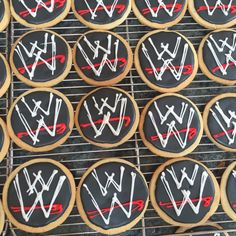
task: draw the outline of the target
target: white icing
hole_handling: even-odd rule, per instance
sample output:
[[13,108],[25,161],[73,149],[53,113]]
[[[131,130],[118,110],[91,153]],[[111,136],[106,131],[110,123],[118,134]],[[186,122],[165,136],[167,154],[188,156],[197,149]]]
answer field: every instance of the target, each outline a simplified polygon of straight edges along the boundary
[[232,172],[233,177],[236,178],[236,171],[234,169]]
[[[223,0],[217,0],[213,8],[208,3],[208,0],[204,0],[204,2],[207,8],[208,15],[211,16],[212,16],[217,9],[220,9],[225,16],[228,16],[233,2],[233,0],[229,0],[228,2],[230,3],[226,4],[225,4],[221,1]],[[210,2],[212,3],[212,0],[209,1]]]
[[[44,198],[46,193],[50,191],[51,193],[50,187],[54,179],[58,172],[58,170],[54,170],[49,178],[46,183],[45,180],[42,176],[43,171],[39,170],[37,173],[33,173],[33,176],[30,176],[26,167],[23,170],[25,180],[27,183],[28,188],[26,192],[26,193],[30,198],[35,197],[34,203],[32,205],[28,211],[25,211],[25,205],[20,184],[21,180],[19,178],[18,173],[16,176],[13,182],[20,205],[21,212],[22,216],[26,222],[28,222],[33,214],[36,207],[38,205],[40,206],[45,218],[49,218],[53,205],[54,204],[57,197],[61,190],[63,184],[66,178],[64,175],[59,177],[59,180],[54,191],[52,198],[49,204],[48,203],[48,198],[46,202],[49,206],[48,210],[45,209]],[[34,178],[33,181],[30,179]]]

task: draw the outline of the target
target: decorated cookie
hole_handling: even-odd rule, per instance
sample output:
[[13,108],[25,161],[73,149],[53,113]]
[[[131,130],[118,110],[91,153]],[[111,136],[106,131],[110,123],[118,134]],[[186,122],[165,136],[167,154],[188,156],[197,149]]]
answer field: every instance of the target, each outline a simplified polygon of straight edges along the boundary
[[63,20],[66,17],[70,10],[71,5],[71,1],[69,0],[10,0],[11,8],[11,12],[14,18],[20,23],[25,26],[33,28],[44,28],[53,26],[57,24]]
[[0,201],[0,235],[2,233],[4,226],[5,220],[5,216],[2,204],[1,199]]
[[73,50],[74,54],[73,57],[75,68],[79,76],[83,79],[88,83],[95,86],[106,86],[113,85],[121,81],[128,73],[132,67],[133,59],[132,51],[129,45],[122,37],[115,33],[106,31],[98,31],[96,30],[88,32],[80,37],[76,43]]
[[7,117],[7,125],[10,136],[17,145],[22,148],[32,152],[42,152],[51,150],[57,147],[66,141],[72,131],[74,123],[73,107],[67,98],[61,92],[48,88],[44,88],[42,89],[32,89],[24,93],[16,99],[11,107]]
[[88,169],[83,176],[78,187],[77,198],[77,207],[82,218],[89,227],[98,232],[105,234],[118,234],[131,228],[143,217],[148,205],[148,189],[147,184],[143,175],[132,163],[116,158],[110,158],[99,161]]
[[75,191],[76,189],[73,176],[67,168],[58,162],[50,159],[34,159],[23,164],[15,169],[8,178],[4,186],[3,193],[3,206],[6,214],[10,222],[18,228],[24,231],[32,233],[42,233],[50,230],[58,226],[64,222],[69,215],[73,208],[75,200]]
[[77,107],[75,117],[75,122],[77,129],[82,137],[91,144],[102,147],[109,148],[118,146],[122,144],[131,138],[135,132],[137,128],[139,121],[139,112],[138,107],[134,99],[128,93],[123,90],[117,88],[111,87],[105,87],[96,89],[89,93],[84,97],[81,100]]
[[10,56],[10,63],[13,71],[18,78],[19,79],[30,86],[37,87],[50,87],[55,85],[62,81],[69,74],[72,63],[72,54],[71,49],[67,42],[59,35],[52,31],[46,30],[35,30],[26,33],[17,40],[12,48]]
[[8,25],[10,21],[10,10],[8,0],[0,0],[0,32],[4,30]]
[[135,53],[135,65],[138,72],[143,81],[151,88],[160,92],[175,92],[179,91],[189,85],[194,78],[197,72],[198,68],[198,64],[197,55],[193,46],[189,40],[179,33],[172,31],[153,31],[145,35],[139,42],[136,48]]
[[178,23],[184,16],[187,9],[187,0],[153,0],[133,0],[132,3],[132,8],[134,13],[141,23],[150,27],[157,28],[157,29],[170,27]]
[[8,134],[6,125],[4,121],[0,118],[0,162],[1,162],[8,152],[10,143],[10,139]]
[[95,29],[104,29],[108,30],[116,27],[125,21],[129,14],[131,10],[131,0],[101,0],[97,1],[85,0],[72,0],[72,8],[75,15],[82,23],[90,28]]
[[145,145],[155,154],[164,157],[171,157],[171,158],[184,156],[192,152],[200,142],[203,131],[203,127],[201,115],[197,107],[193,103],[193,102],[179,94],[167,94],[154,97],[145,107],[141,115],[140,123],[139,127],[140,135]]
[[0,97],[1,97],[5,94],[9,87],[11,82],[11,73],[9,65],[7,61],[4,56],[0,53],[0,72],[1,70],[0,77]]
[[208,34],[202,41],[199,47],[198,55],[199,57],[199,61],[200,67],[202,71],[206,76],[215,81],[227,85],[232,85],[236,84],[236,62],[234,58],[236,58],[236,31],[227,29],[229,30],[220,30],[214,31]]
[[205,109],[203,115],[204,128],[207,135],[212,142],[220,148],[227,151],[232,152],[236,152],[235,121],[236,117],[235,113],[236,93],[225,93],[214,98],[207,104]]
[[189,0],[188,3],[188,8],[190,13],[195,20],[196,22],[205,27],[211,29],[218,29],[227,28],[233,26],[236,22],[236,5],[234,0]]
[[189,158],[179,158],[177,159],[173,159],[168,161],[162,165],[154,172],[150,185],[150,196],[152,205],[162,219],[173,225],[187,227],[191,227],[204,224],[209,218],[217,210],[220,200],[219,187],[216,179],[209,169],[201,163]]

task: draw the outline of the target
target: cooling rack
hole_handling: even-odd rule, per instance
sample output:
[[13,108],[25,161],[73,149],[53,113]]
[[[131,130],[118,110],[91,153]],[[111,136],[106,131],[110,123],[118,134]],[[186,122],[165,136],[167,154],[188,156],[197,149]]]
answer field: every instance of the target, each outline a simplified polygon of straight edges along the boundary
[[[29,160],[41,157],[54,159],[61,162],[70,169],[75,178],[76,184],[78,184],[81,177],[87,168],[102,158],[111,157],[121,157],[135,164],[143,172],[148,184],[154,171],[165,159],[153,155],[143,144],[138,132],[127,142],[121,146],[111,149],[102,149],[91,145],[85,142],[74,128],[72,133],[67,142],[60,147],[50,152],[37,154],[24,151],[12,143],[7,157],[0,165],[0,194],[5,181],[12,169]],[[213,145],[204,133],[200,144],[195,151],[188,156],[200,161],[210,168],[219,181],[225,169],[230,163],[236,159],[232,153],[224,152]],[[236,86],[224,86],[213,82],[206,77],[199,71],[194,81],[187,88],[180,92],[192,100],[202,112],[206,103],[215,96],[222,93],[236,91]],[[156,235],[174,235],[177,228],[166,223],[158,216],[150,203],[147,212],[141,221],[132,229],[121,235],[149,236]],[[120,83],[117,86],[127,91],[135,98],[141,111],[144,106],[149,100],[158,95],[158,93],[152,90],[144,84],[133,67],[128,76]],[[55,87],[69,98],[74,108],[83,95],[95,88],[80,80],[76,73],[73,66],[71,72],[64,81]],[[41,235],[53,236],[100,235],[87,227],[82,221],[75,206],[69,218],[62,225],[51,231]],[[152,29],[141,25],[132,12],[125,22],[120,26],[113,30],[128,40],[132,48],[135,48],[139,39]],[[81,25],[71,11],[67,18],[55,27],[50,28],[64,37],[72,47],[80,35],[89,30],[89,29]],[[187,37],[197,49],[201,39],[210,31],[203,28],[195,22],[187,12],[183,20],[176,26],[169,28],[173,30],[177,30]],[[10,25],[6,31],[0,34],[0,51],[8,56],[12,45],[18,37],[29,30],[12,19]],[[6,96],[0,99],[0,115],[4,118],[12,101],[30,88],[12,76],[13,82]],[[236,235],[236,223],[232,222],[223,211],[220,204],[217,212],[212,216],[210,220],[221,225],[229,235]],[[15,235],[19,236],[32,235],[21,231],[17,229],[6,221],[4,235],[10,236]],[[204,235],[205,231],[200,234]]]

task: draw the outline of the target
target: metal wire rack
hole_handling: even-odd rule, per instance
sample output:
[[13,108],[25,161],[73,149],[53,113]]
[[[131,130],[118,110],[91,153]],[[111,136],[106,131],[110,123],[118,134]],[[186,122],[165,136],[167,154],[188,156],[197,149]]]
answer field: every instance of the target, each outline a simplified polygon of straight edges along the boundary
[[[154,171],[166,159],[154,156],[143,144],[138,132],[127,142],[121,146],[113,149],[104,149],[98,148],[87,143],[79,135],[75,128],[68,141],[60,147],[52,151],[45,153],[37,154],[24,151],[12,143],[7,157],[0,165],[0,194],[8,174],[19,165],[31,159],[40,157],[51,158],[61,162],[70,169],[75,178],[76,184],[78,184],[81,177],[87,168],[102,158],[111,157],[121,157],[134,163],[144,173],[148,184]],[[201,161],[211,169],[219,181],[225,169],[230,163],[236,159],[232,153],[228,153],[218,149],[204,134],[200,145],[189,157]],[[199,108],[202,113],[206,103],[213,97],[222,93],[236,91],[236,86],[224,86],[213,82],[207,78],[199,71],[194,81],[185,89],[181,93],[191,99]],[[140,235],[144,236],[159,235],[174,235],[177,228],[166,223],[158,216],[150,204],[148,210],[142,220],[132,229],[121,235]],[[134,67],[133,67],[129,74],[122,82],[117,85],[130,93],[136,100],[141,111],[147,102],[159,94],[145,85],[139,77]],[[54,236],[100,235],[87,227],[82,221],[75,206],[68,219],[59,227],[42,235]],[[78,77],[73,66],[71,71],[67,78],[61,83],[55,87],[69,98],[75,108],[82,96],[94,88],[87,84]],[[129,41],[130,45],[134,49],[139,39],[151,29],[140,24],[132,12],[125,22],[114,30]],[[71,11],[67,18],[59,24],[51,29],[62,35],[69,43],[72,47],[80,35],[89,30],[80,23],[74,16]],[[170,29],[177,30],[189,38],[197,50],[200,40],[210,31],[203,28],[196,23],[187,12],[183,20],[177,25]],[[12,45],[18,37],[29,30],[12,19],[10,25],[6,31],[0,34],[0,51],[8,56]],[[6,96],[0,99],[0,115],[5,117],[12,101],[29,88],[21,82],[13,75],[13,82]],[[223,211],[220,204],[217,212],[211,217],[211,221],[220,224],[229,235],[236,235],[236,224],[229,219]],[[6,220],[4,235],[31,235],[17,229]]]

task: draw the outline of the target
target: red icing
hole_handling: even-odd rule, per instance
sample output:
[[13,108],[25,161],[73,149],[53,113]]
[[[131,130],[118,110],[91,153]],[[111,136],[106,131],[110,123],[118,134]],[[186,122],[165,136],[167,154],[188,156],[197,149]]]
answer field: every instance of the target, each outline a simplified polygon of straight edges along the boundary
[[[227,65],[232,66],[235,66],[236,64],[236,63],[232,62],[228,63],[228,65],[227,63],[223,64],[222,65],[224,69],[225,69]],[[221,69],[220,68],[218,65],[217,67],[213,68],[212,71],[213,73]]]
[[[197,10],[197,12],[208,10],[207,6],[200,6]],[[236,5],[233,5],[230,7],[231,11],[230,13],[232,14],[236,13]],[[220,5],[215,8],[220,9],[223,7],[225,7],[227,10],[228,6],[229,5],[223,4],[221,5]],[[214,6],[209,6],[209,9],[212,10],[216,7]]]

